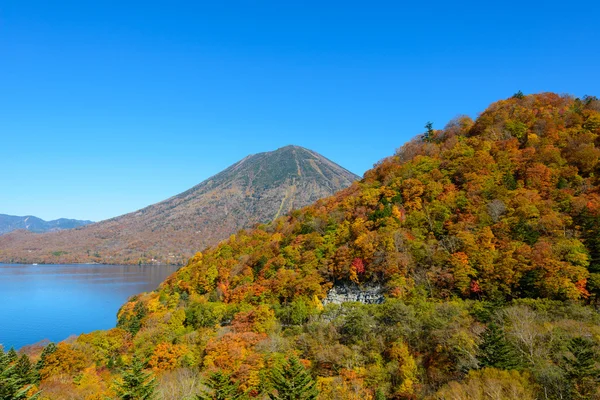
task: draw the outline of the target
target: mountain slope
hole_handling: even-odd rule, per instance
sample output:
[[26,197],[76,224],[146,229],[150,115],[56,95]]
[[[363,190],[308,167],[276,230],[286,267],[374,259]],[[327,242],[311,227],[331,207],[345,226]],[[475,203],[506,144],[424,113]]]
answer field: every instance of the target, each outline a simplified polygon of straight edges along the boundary
[[[495,102],[475,122],[464,116],[450,122],[445,128],[407,143],[393,156],[383,160],[359,182],[329,198],[280,218],[269,226],[235,236],[197,257],[168,280],[165,290],[176,290],[179,284],[209,293],[217,287],[238,299],[252,300],[256,286],[262,287],[261,298],[281,299],[280,281],[295,287],[290,293],[322,296],[330,285],[337,282],[380,282],[387,285],[388,293],[401,293],[411,286],[423,284],[437,297],[543,297],[557,299],[584,299],[600,288],[600,103],[596,98],[580,99],[548,93]],[[228,267],[243,256],[245,264],[234,266],[237,274],[244,274],[244,265],[252,272],[241,280]],[[290,268],[298,271],[292,280]]]
[[[196,255],[153,292],[135,295],[119,310],[117,328],[83,335],[64,346],[60,355],[66,364],[76,356],[98,367],[115,365],[113,361],[142,354],[166,391],[173,377],[191,367],[197,368],[205,381],[215,370],[230,376],[241,392],[263,399],[273,392],[269,377],[285,357],[299,357],[314,376],[322,399],[479,399],[489,392],[503,399],[531,399],[600,398],[595,366],[600,363],[600,104],[596,98],[578,99],[546,93],[528,96],[519,95],[493,104],[474,121],[464,116],[451,121],[443,130],[432,130],[410,142],[366,173],[362,180],[328,198],[250,230],[242,231]],[[363,303],[369,293],[384,293],[385,301],[381,304],[327,304],[333,288],[358,294]],[[69,371],[71,379],[84,372],[104,380],[103,390],[109,395],[111,379],[82,365]],[[51,387],[53,379],[64,378],[65,368],[57,372],[49,367],[40,388]],[[71,393],[82,390],[73,384]]]
[[313,151],[297,146],[287,146],[274,151],[249,156],[187,191],[161,202],[132,213],[77,229],[40,235],[22,231],[0,237],[0,260],[22,262],[50,262],[159,263],[181,263],[195,252],[216,243],[241,229],[266,222],[295,208],[302,207],[350,185],[358,177]]
[[[351,398],[349,393],[327,396],[350,387],[363,398],[371,398],[381,389],[389,399],[468,398],[456,389],[488,385],[503,394],[519,386],[530,395],[521,398],[561,398],[557,387],[597,395],[597,383],[585,389],[563,360],[576,358],[580,348],[599,349],[597,329],[600,318],[595,308],[584,305],[600,301],[600,101],[546,93],[495,102],[474,121],[464,116],[451,121],[445,128],[414,139],[365,174],[364,179],[332,196],[251,231],[242,232],[194,257],[152,293],[137,296],[121,308],[118,326],[135,334],[136,352],[159,354],[160,342],[183,343],[194,335],[214,335],[204,347],[202,368],[207,375],[216,367],[235,377],[244,389],[262,390],[250,372],[268,374],[269,362],[282,354],[299,354],[321,382],[322,398]],[[331,288],[360,291],[361,284],[364,289],[379,287],[387,299],[381,306],[373,304],[320,305],[330,296]],[[185,317],[179,330],[169,328],[178,312]],[[595,362],[600,362],[600,353],[590,350]],[[501,357],[492,346],[505,346]],[[139,310],[158,310],[142,316]],[[521,339],[535,331],[535,339]]]
[[65,229],[70,229],[86,225],[93,223],[94,221],[69,219],[64,218],[48,221],[32,216],[15,216],[3,214],[0,214],[0,235],[13,231],[21,229],[27,230],[33,232],[40,233]]

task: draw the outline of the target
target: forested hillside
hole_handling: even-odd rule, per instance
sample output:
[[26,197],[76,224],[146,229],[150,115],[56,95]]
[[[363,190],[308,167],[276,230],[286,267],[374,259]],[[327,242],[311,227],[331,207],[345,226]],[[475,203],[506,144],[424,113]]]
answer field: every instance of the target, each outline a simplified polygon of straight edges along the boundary
[[[164,399],[194,398],[191,394],[202,393],[211,398],[288,398],[326,399],[600,399],[600,316],[597,309],[600,292],[600,101],[594,97],[576,98],[548,93],[526,96],[519,94],[491,105],[475,121],[461,115],[438,131],[428,124],[427,131],[378,164],[350,188],[249,231],[241,231],[215,247],[198,254],[153,292],[132,297],[119,311],[117,328],[84,335],[53,347],[27,350],[37,362],[37,378],[28,379],[47,398],[122,396],[122,387],[149,390]],[[357,289],[378,287],[386,299],[380,304],[322,304],[332,287]],[[293,376],[303,376],[298,397],[284,397]],[[127,377],[145,374],[139,385]],[[154,389],[149,375],[156,377]]]

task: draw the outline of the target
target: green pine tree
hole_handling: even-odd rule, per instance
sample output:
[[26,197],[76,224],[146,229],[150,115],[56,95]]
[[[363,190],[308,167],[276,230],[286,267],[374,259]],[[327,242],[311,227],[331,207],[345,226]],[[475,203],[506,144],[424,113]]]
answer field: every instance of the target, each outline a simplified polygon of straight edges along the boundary
[[572,393],[575,399],[588,399],[594,393],[600,382],[600,370],[596,365],[600,361],[592,340],[581,337],[576,337],[570,341],[568,348],[570,355],[563,357],[563,367],[567,377],[572,382]]
[[526,96],[524,94],[520,89],[519,91],[514,94],[513,94],[512,98],[521,99],[522,99]]
[[238,393],[238,385],[232,381],[230,375],[219,371],[211,374],[206,383],[206,384],[210,389],[209,393],[204,393],[197,396],[197,400],[237,400],[242,398],[242,394]]
[[156,386],[156,380],[150,372],[145,372],[143,369],[143,363],[135,356],[128,370],[123,371],[122,378],[122,382],[115,382],[115,390],[118,397],[124,400],[146,400],[153,399]]
[[30,369],[28,373],[22,373],[20,363],[24,356],[29,361],[25,354],[19,360],[17,353],[12,348],[8,353],[4,353],[3,349],[0,345],[0,400],[33,400],[39,397],[39,392],[30,397],[27,394],[33,386],[35,378]]
[[483,341],[479,348],[480,353],[479,356],[480,363],[482,367],[491,367],[505,370],[516,369],[520,366],[520,361],[518,356],[514,349],[507,340],[501,328],[496,323],[490,323],[483,335]]
[[585,209],[576,219],[581,227],[581,237],[588,251],[590,258],[590,262],[588,269],[591,273],[596,273],[600,272],[600,216],[594,215]]
[[33,365],[27,355],[23,354],[15,363],[15,371],[22,380],[29,382],[35,382],[35,377]]
[[18,356],[17,352],[16,351],[12,346],[9,351],[6,353],[6,357],[7,357],[9,363],[11,363],[17,360]]
[[39,382],[41,378],[39,374],[39,373],[44,367],[46,362],[46,358],[57,350],[57,347],[55,343],[51,342],[47,345],[46,345],[42,351],[40,358],[37,362],[35,366],[35,371],[34,371],[36,379],[36,382]]
[[375,400],[387,400],[387,398],[382,389],[377,389],[375,393]]
[[117,327],[121,328],[130,332],[134,337],[142,326],[142,321],[146,316],[148,314],[148,310],[142,302],[137,302],[135,306],[133,311],[133,315],[129,316],[124,316],[117,321]]
[[285,365],[274,369],[271,375],[271,381],[277,394],[269,394],[271,400],[313,400],[317,399],[318,393],[315,382],[297,358],[291,357]]
[[0,371],[4,371],[2,370],[8,365],[8,361],[6,355],[5,351],[4,353],[4,348],[0,343]]
[[426,142],[430,142],[433,141],[434,137],[434,134],[433,123],[429,121],[425,126],[426,130],[427,129],[423,136],[423,140]]

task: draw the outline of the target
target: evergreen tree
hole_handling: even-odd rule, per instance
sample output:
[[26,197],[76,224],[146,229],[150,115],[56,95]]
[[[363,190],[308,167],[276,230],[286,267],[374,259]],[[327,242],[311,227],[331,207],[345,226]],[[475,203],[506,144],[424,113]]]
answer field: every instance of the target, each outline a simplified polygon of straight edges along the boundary
[[512,97],[518,99],[523,99],[525,97],[524,93],[520,90],[514,94],[513,95]]
[[37,383],[41,379],[40,375],[40,371],[44,368],[46,362],[46,358],[57,350],[57,347],[55,343],[51,342],[47,345],[46,345],[42,351],[40,358],[37,362],[35,366],[35,379]]
[[156,379],[148,372],[144,372],[143,367],[143,363],[135,356],[128,370],[123,371],[122,378],[122,382],[115,382],[115,390],[118,397],[124,400],[146,400],[153,399],[156,386]]
[[21,374],[21,368],[20,363],[24,356],[29,361],[25,354],[17,362],[18,354],[12,349],[6,354],[0,345],[0,400],[34,400],[39,396],[39,392],[30,397],[27,395],[33,386],[32,384],[35,378],[30,372],[25,374]]
[[242,395],[238,393],[238,385],[232,381],[230,375],[219,371],[212,374],[205,384],[211,389],[210,393],[201,394],[197,396],[197,400],[234,400],[241,399]]
[[143,302],[137,302],[135,306],[134,305],[133,315],[129,316],[124,316],[117,321],[117,327],[121,328],[130,332],[134,337],[142,326],[142,321],[148,313],[148,311]]
[[11,363],[17,360],[18,356],[17,352],[16,351],[12,346],[9,351],[6,353],[6,357],[7,357],[9,363]]
[[594,393],[600,382],[600,370],[597,366],[598,361],[598,355],[594,347],[594,343],[592,340],[580,337],[576,337],[571,340],[568,346],[570,356],[563,357],[563,367],[567,377],[572,382],[572,393],[575,399],[588,399]]
[[480,363],[482,367],[491,367],[506,370],[514,369],[518,368],[520,363],[518,356],[509,342],[507,341],[503,331],[497,324],[492,322],[489,325],[483,335],[483,341],[479,348],[480,353],[479,356]]
[[434,136],[434,134],[433,123],[429,121],[425,126],[426,130],[427,129],[425,133],[424,132],[423,140],[426,142],[430,142],[433,140]]
[[581,227],[581,237],[588,251],[590,259],[590,263],[588,269],[591,273],[596,273],[600,272],[600,216],[594,215],[585,209],[576,219]]
[[7,359],[6,354],[4,351],[4,347],[0,344],[0,371],[1,371],[5,368],[8,363]]
[[15,364],[15,371],[19,378],[26,382],[31,383],[35,382],[35,375],[33,365],[27,355],[23,354],[17,361]]
[[377,389],[375,393],[375,400],[387,400],[387,399],[382,389]]
[[271,400],[313,400],[317,399],[318,393],[315,382],[297,358],[292,356],[286,364],[279,368],[275,368],[271,375],[271,381],[278,394],[269,394]]

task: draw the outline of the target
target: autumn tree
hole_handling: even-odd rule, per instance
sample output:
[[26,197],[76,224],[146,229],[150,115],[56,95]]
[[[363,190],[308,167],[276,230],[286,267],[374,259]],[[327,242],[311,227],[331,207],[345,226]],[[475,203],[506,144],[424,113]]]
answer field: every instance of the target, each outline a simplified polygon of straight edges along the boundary
[[417,373],[417,366],[414,359],[410,353],[407,345],[403,341],[399,340],[391,344],[390,353],[390,357],[394,366],[393,368],[398,384],[395,390],[396,394],[402,398],[411,398],[415,393],[415,388],[418,384]]
[[73,376],[82,370],[86,365],[88,361],[83,353],[69,344],[61,341],[52,352],[46,354],[43,360],[43,367],[38,370],[39,374],[42,379],[45,379],[52,375],[66,374],[67,375]]
[[533,400],[537,398],[533,385],[531,383],[527,374],[522,374],[516,371],[504,371],[491,368],[475,371],[470,371],[465,380],[461,382],[453,381],[449,383],[439,390],[433,398],[437,400],[452,400],[456,399],[481,400],[497,399],[508,400]]
[[157,373],[163,371],[172,370],[176,367],[179,359],[185,352],[184,346],[178,345],[174,345],[170,343],[159,343],[156,347],[147,364],[152,368],[152,370]]

